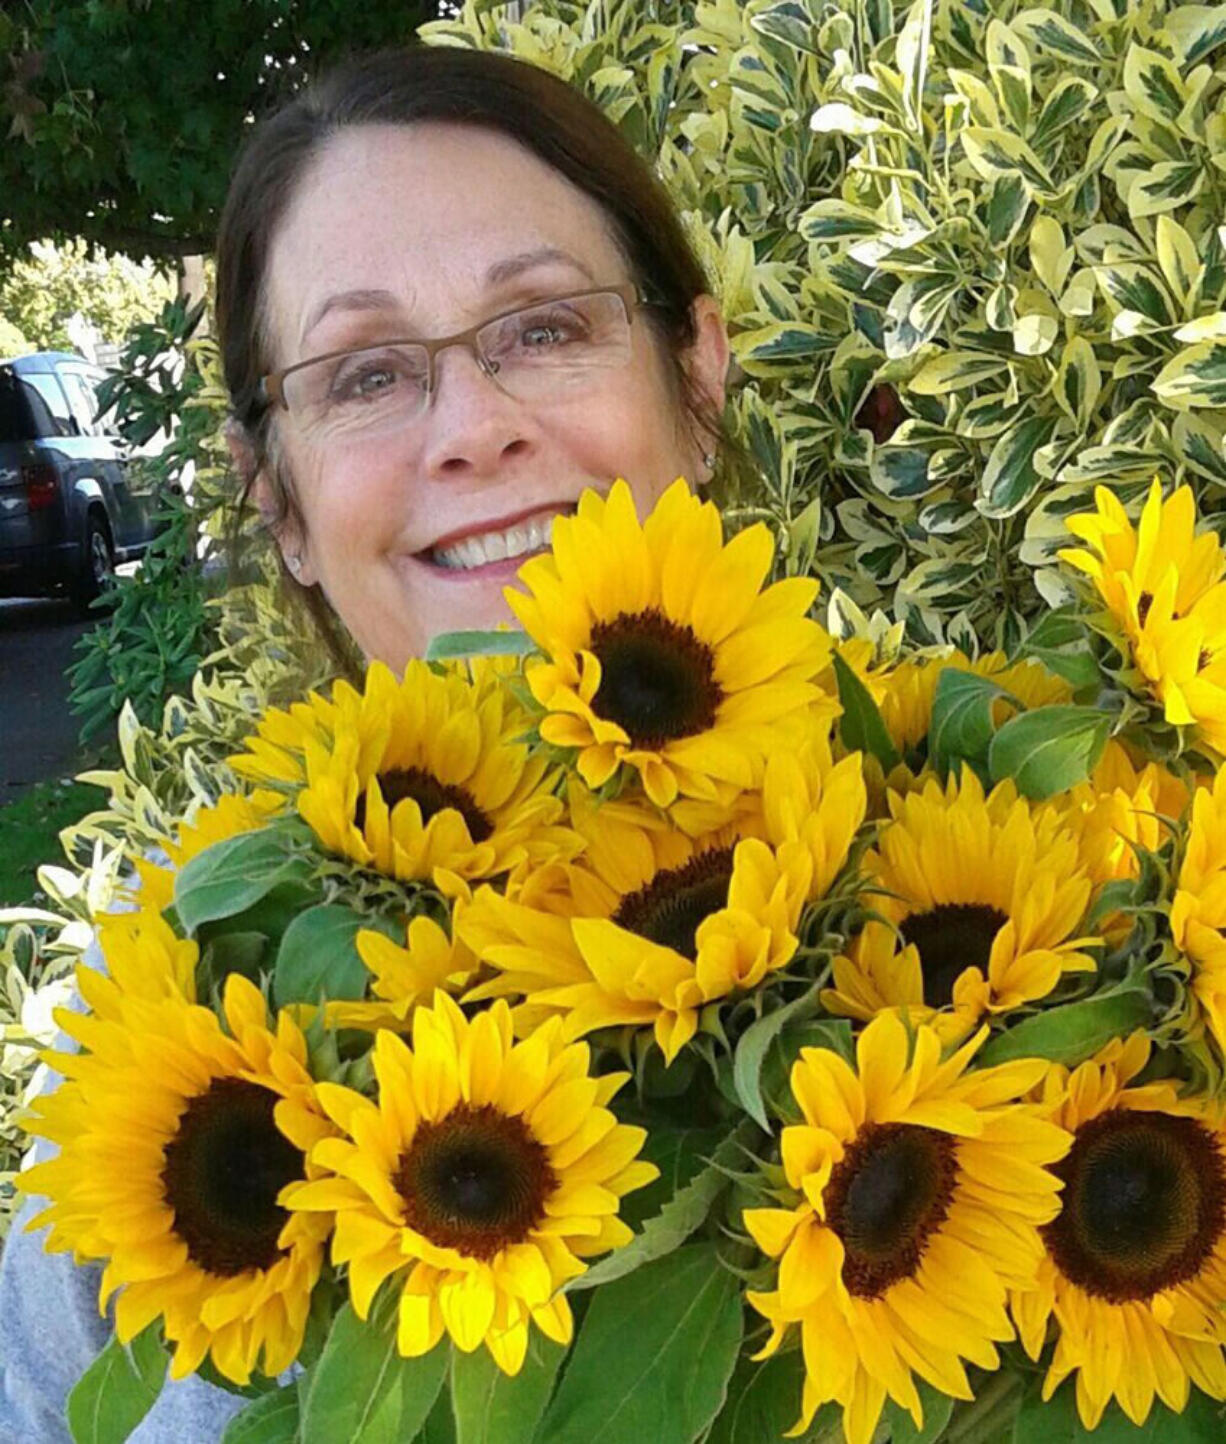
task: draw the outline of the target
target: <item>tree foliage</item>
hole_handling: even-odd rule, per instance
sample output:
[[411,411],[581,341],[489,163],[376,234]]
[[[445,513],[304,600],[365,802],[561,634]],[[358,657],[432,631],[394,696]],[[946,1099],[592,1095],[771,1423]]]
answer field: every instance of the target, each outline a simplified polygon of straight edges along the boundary
[[310,74],[346,53],[404,41],[439,8],[432,0],[392,5],[352,5],[349,0],[312,0],[308,5],[276,0],[23,0],[0,10],[0,58],[9,57],[0,91],[0,115],[8,115],[8,142],[0,152],[0,193],[4,198],[0,248],[13,253],[35,239],[78,237],[114,251],[167,258],[208,252],[236,149],[248,124],[294,92]]
[[48,242],[35,242],[0,275],[0,316],[9,329],[0,329],[0,352],[8,355],[20,350],[76,350],[67,324],[76,314],[98,331],[104,340],[119,342],[139,322],[151,320],[175,292],[174,281],[148,264],[100,252],[90,256],[84,243],[77,239],[58,246]]

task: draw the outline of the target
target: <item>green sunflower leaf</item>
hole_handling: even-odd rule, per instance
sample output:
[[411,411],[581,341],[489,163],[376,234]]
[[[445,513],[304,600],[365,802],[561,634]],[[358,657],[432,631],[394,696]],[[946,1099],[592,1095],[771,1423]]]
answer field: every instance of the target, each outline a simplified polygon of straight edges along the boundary
[[341,905],[322,904],[299,913],[286,928],[277,953],[273,974],[273,998],[278,1007],[297,1002],[318,1004],[321,999],[361,999],[364,995],[369,974],[357,951],[355,942],[358,931],[371,925],[370,920]]
[[338,1313],[318,1362],[306,1377],[302,1406],[301,1444],[399,1444],[414,1437],[428,1418],[442,1387],[450,1354],[441,1344],[420,1358],[404,1358],[398,1353],[395,1317],[399,1290],[385,1287],[367,1322],[360,1321],[348,1303]]
[[535,651],[537,643],[526,633],[517,629],[496,630],[461,630],[437,634],[428,642],[425,654],[426,662],[437,662],[481,656],[522,656]]
[[557,1391],[538,1432],[538,1439],[553,1444],[623,1444],[632,1440],[658,1440],[684,1444],[702,1437],[722,1405],[740,1348],[744,1323],[739,1280],[721,1264],[715,1243],[699,1243],[681,1249],[595,1291]]
[[772,1043],[788,1022],[812,1016],[819,1008],[819,989],[814,987],[788,1004],[762,1016],[748,1027],[738,1042],[733,1062],[733,1081],[736,1094],[747,1113],[764,1129],[770,1128],[761,1089],[762,1066]]
[[900,757],[873,697],[860,679],[836,651],[833,655],[833,664],[843,712],[840,721],[840,738],[849,749],[863,751],[876,757],[886,772],[898,764]]
[[998,697],[1020,706],[1012,696],[996,683],[978,674],[947,666],[940,674],[935,691],[928,740],[929,760],[938,773],[947,774],[961,761],[984,766],[994,728],[993,711]]
[[1115,1403],[1110,1404],[1100,1424],[1092,1431],[1085,1429],[1078,1414],[1075,1385],[1069,1380],[1058,1389],[1049,1402],[1043,1403],[1037,1385],[1023,1402],[1015,1421],[1011,1444],[1219,1444],[1226,1433],[1226,1407],[1192,1387],[1186,1408],[1176,1415],[1155,1399],[1145,1425],[1133,1425]]
[[[677,1250],[707,1218],[715,1200],[727,1185],[727,1172],[742,1156],[742,1148],[756,1131],[752,1123],[745,1121],[733,1133],[725,1135],[696,1173],[674,1192],[655,1215],[647,1219],[633,1240],[569,1283],[566,1291],[571,1293],[595,1288],[621,1278]],[[650,1157],[645,1149],[643,1157]]]
[[891,1402],[888,1407],[887,1414],[890,1426],[890,1444],[933,1444],[941,1438],[954,1410],[955,1399],[937,1390],[917,1377],[914,1381],[921,1400],[924,1424],[922,1428],[917,1429],[909,1412]]
[[513,1377],[504,1374],[484,1347],[468,1354],[453,1348],[451,1370],[451,1394],[456,1444],[532,1444],[539,1420],[548,1402],[558,1369],[567,1350],[548,1340],[533,1327],[530,1333],[527,1355],[519,1373]]
[[1026,1057],[1041,1057],[1073,1067],[1089,1058],[1113,1038],[1123,1036],[1151,1022],[1153,1009],[1149,994],[1130,986],[1087,999],[1050,1008],[1026,1019],[991,1040],[977,1057],[977,1066],[990,1066]]
[[802,1392],[805,1373],[803,1358],[799,1348],[786,1352],[778,1353],[765,1360],[741,1359],[730,1381],[727,1401],[714,1426],[706,1444],[776,1444],[800,1418]]
[[180,923],[190,936],[205,923],[242,914],[283,883],[305,882],[311,873],[307,859],[292,855],[284,828],[270,827],[219,841],[189,860],[175,879],[175,905]]
[[221,1439],[221,1444],[296,1444],[300,1417],[298,1387],[294,1384],[263,1395],[257,1399],[232,1418]]
[[122,1444],[153,1406],[162,1388],[168,1360],[160,1338],[159,1327],[155,1322],[124,1347],[114,1336],[73,1387],[67,1398],[66,1417],[74,1444]]
[[1098,762],[1113,727],[1113,716],[1099,708],[1054,704],[1023,713],[1007,721],[993,737],[988,749],[988,766],[993,782],[1012,777],[1023,796],[1040,801],[1085,780]]

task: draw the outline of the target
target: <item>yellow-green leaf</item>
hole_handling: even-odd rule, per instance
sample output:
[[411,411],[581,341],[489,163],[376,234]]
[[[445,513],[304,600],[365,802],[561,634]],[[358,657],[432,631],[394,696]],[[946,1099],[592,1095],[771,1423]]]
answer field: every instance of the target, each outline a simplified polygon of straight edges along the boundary
[[1014,350],[1020,355],[1029,356],[1043,355],[1051,349],[1059,332],[1059,321],[1053,316],[1040,312],[1030,312],[1017,318],[1013,327]]
[[1206,171],[1198,162],[1164,161],[1155,164],[1145,175],[1137,177],[1128,189],[1127,201],[1129,212],[1134,221],[1171,210],[1192,200],[1200,191],[1204,183]]
[[1001,176],[1016,174],[1022,176],[1030,186],[1045,193],[1052,192],[1052,182],[1041,162],[1031,149],[1020,137],[1002,129],[991,129],[980,127],[968,127],[962,134],[963,148],[968,160],[981,177],[989,181]]
[[1051,9],[1035,8],[1026,10],[1013,17],[1011,24],[1012,30],[1028,42],[1057,56],[1062,60],[1085,65],[1097,65],[1101,58],[1094,44],[1087,34]]
[[[1193,240],[1185,229],[1170,216],[1163,214],[1157,217],[1155,232],[1156,252],[1163,275],[1177,303],[1181,304],[1186,315],[1192,309],[1205,271]],[[1203,338],[1178,335],[1181,340]]]
[[992,129],[1000,127],[1001,117],[996,100],[990,88],[977,74],[951,67],[946,74],[958,95],[967,101],[975,124]]
[[1041,153],[1050,142],[1088,110],[1099,94],[1090,82],[1079,76],[1070,76],[1058,82],[1046,96],[1030,136],[1030,143],[1037,153]]
[[1029,239],[1029,253],[1034,272],[1054,297],[1060,295],[1074,258],[1074,248],[1066,243],[1063,228],[1053,216],[1044,214],[1037,217],[1031,228]]
[[1226,341],[1216,340],[1199,343],[1182,351],[1163,367],[1153,384],[1154,391],[1162,401],[1176,409],[1191,407],[1226,407]]
[[832,102],[819,107],[810,118],[810,127],[814,132],[822,134],[832,133],[856,137],[871,135],[888,128],[882,119],[858,111],[844,102]]
[[1133,43],[1125,57],[1123,84],[1125,93],[1139,111],[1160,121],[1171,122],[1178,118],[1187,100],[1186,88],[1178,71],[1172,61],[1158,52]]
[[1031,415],[1025,417],[997,440],[988,458],[980,482],[977,508],[985,516],[998,520],[1013,515],[1033,496],[1041,481],[1034,464],[1034,453],[1051,438],[1056,422],[1053,416]]
[[995,18],[989,21],[986,36],[986,46],[989,74],[998,98],[1016,129],[1022,133],[1029,128],[1031,92],[1030,59],[1024,43],[1001,21]]
[[1219,3],[1209,6],[1192,4],[1176,7],[1164,16],[1163,27],[1181,52],[1184,64],[1192,65],[1226,42],[1226,7]]
[[998,177],[992,184],[988,207],[989,244],[995,249],[1001,249],[1013,241],[1023,222],[1031,199],[1031,189],[1023,177],[1015,172]]
[[1087,429],[1101,390],[1101,374],[1093,347],[1085,337],[1075,336],[1066,343],[1054,385],[1054,397],[1063,410],[1083,431]]
[[919,395],[940,395],[972,386],[999,374],[1008,364],[1007,358],[997,355],[967,351],[950,351],[925,363],[907,383],[907,389]]
[[1176,340],[1188,343],[1194,343],[1222,338],[1226,338],[1226,311],[1218,311],[1198,317],[1176,329],[1173,334]]

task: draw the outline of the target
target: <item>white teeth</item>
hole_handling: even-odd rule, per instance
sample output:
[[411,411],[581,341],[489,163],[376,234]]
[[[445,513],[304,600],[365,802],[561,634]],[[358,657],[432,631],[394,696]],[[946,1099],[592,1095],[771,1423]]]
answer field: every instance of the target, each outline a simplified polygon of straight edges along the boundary
[[432,562],[445,568],[466,570],[540,550],[550,545],[554,518],[537,516],[501,532],[492,532],[464,539],[454,545],[431,553]]

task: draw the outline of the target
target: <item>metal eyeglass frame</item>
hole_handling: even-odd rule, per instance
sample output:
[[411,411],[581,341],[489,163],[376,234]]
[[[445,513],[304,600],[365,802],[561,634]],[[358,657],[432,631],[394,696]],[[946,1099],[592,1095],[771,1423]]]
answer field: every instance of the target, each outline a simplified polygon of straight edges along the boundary
[[542,299],[538,302],[522,304],[487,318],[467,329],[442,338],[398,338],[343,348],[318,355],[260,378],[259,391],[264,401],[289,411],[284,388],[285,379],[295,372],[322,362],[384,346],[414,345],[425,349],[427,356],[427,397],[433,397],[436,383],[436,356],[445,349],[461,344],[468,350],[483,373],[493,378],[496,374],[489,369],[476,348],[476,336],[487,327],[523,311],[602,294],[616,294],[622,301],[628,325],[632,323],[635,310],[647,307],[659,307],[660,303],[646,296],[635,282],[630,281]]

